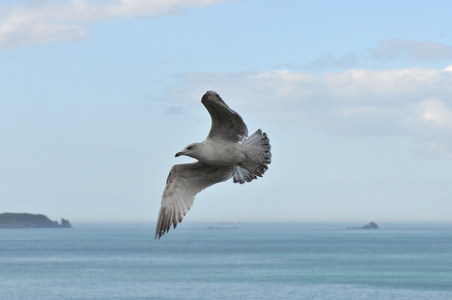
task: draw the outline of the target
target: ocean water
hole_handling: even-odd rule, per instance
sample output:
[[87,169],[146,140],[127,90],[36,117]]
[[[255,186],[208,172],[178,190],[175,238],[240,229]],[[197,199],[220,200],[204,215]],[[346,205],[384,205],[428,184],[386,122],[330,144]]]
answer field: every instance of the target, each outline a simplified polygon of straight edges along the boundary
[[0,299],[243,299],[408,299],[452,299],[452,224],[380,224],[380,230],[345,230],[347,226],[359,224],[205,224],[182,223],[159,241],[153,240],[154,224],[75,224],[75,229],[0,229]]

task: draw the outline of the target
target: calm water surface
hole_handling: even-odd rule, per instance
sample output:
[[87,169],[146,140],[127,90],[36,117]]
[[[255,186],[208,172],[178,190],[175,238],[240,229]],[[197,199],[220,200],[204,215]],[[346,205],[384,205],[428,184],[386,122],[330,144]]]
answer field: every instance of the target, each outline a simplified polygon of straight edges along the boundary
[[154,224],[75,224],[75,229],[0,229],[0,299],[349,299],[452,299],[452,224],[380,224],[380,230],[346,230],[346,226],[356,226],[361,224],[194,224],[186,223],[171,231],[159,241],[153,241]]

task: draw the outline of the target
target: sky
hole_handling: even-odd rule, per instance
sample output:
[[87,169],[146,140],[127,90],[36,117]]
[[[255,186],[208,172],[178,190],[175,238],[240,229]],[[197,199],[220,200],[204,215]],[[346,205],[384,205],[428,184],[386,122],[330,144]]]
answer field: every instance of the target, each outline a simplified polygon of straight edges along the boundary
[[167,175],[173,164],[193,162],[191,158],[173,156],[188,144],[204,140],[210,128],[210,116],[199,100],[207,90],[217,91],[228,105],[242,116],[251,133],[260,128],[268,134],[272,147],[272,163],[263,178],[241,185],[228,181],[213,186],[199,193],[184,222],[416,222],[452,222],[452,196],[452,3],[448,1],[374,1],[164,0],[8,0],[0,3],[0,211],[42,213],[55,220],[63,217],[73,222],[156,222]]

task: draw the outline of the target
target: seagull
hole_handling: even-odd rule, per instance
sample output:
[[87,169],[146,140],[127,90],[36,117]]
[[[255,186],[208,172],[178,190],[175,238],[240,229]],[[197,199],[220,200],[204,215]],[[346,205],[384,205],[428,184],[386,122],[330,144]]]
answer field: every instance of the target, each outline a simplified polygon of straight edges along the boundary
[[230,108],[215,91],[207,91],[200,100],[210,114],[212,123],[210,131],[206,139],[200,143],[193,143],[187,146],[181,151],[175,154],[175,158],[183,155],[191,157],[199,161],[185,164],[177,164],[172,167],[168,176],[163,194],[156,227],[155,239],[160,239],[171,227],[176,228],[193,204],[195,195],[204,189],[217,183],[233,178],[233,182],[242,184],[262,176],[271,162],[270,141],[266,134],[259,129],[249,137],[247,127],[240,115]]

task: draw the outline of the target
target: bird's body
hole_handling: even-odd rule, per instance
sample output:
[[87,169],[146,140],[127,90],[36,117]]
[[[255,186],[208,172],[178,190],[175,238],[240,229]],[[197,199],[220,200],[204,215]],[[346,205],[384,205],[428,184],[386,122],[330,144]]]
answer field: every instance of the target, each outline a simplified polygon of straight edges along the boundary
[[[197,150],[195,154],[188,153],[184,155],[190,156],[196,159],[201,162],[212,165],[221,166],[233,166],[238,164],[241,162],[246,160],[246,147],[242,144],[231,142],[212,143],[209,139],[200,143],[192,144]],[[181,156],[183,152],[179,152]]]
[[220,96],[213,91],[209,91],[202,98],[202,102],[209,112],[212,119],[212,125],[208,136],[203,142],[190,144],[181,151],[176,153],[176,157],[183,155],[198,159],[196,163],[174,165],[171,170],[163,193],[161,206],[158,219],[155,238],[159,238],[170,229],[172,224],[175,229],[178,222],[181,222],[186,213],[192,205],[196,194],[211,185],[233,178],[234,183],[245,183],[262,176],[267,169],[271,161],[270,143],[266,134],[259,130],[249,137],[247,128],[241,117],[224,103]]

